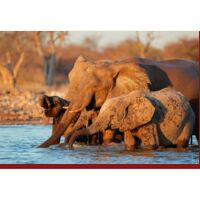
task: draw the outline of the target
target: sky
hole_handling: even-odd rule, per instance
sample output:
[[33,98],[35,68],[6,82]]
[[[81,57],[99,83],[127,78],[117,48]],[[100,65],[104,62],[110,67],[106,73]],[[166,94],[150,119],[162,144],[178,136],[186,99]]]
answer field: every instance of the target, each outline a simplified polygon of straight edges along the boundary
[[[91,36],[99,39],[99,47],[101,48],[111,44],[114,45],[127,38],[134,38],[137,32],[133,31],[70,31],[67,43],[69,44],[74,43],[81,43],[84,39],[86,37]],[[154,31],[156,38],[152,44],[154,46],[158,48],[163,48],[167,42],[175,41],[179,38],[184,37],[197,37],[198,39],[199,33],[196,31]],[[145,31],[139,31],[139,35],[140,35],[142,41],[145,42],[146,40],[146,36],[147,32]]]

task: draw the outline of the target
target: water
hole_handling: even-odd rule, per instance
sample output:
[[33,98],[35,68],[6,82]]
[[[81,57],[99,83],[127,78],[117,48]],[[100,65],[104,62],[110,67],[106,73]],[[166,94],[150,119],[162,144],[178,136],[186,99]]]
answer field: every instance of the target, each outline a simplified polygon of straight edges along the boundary
[[123,145],[113,146],[108,147],[100,146],[83,146],[75,145],[75,150],[70,150],[66,147],[62,148],[56,145],[49,148],[37,148],[37,146],[47,139],[50,135],[51,131],[51,126],[35,125],[11,125],[7,126],[0,126],[0,164],[199,164],[198,147],[190,147],[183,150],[169,149],[160,149],[155,151],[151,150],[147,151],[141,150],[137,150],[133,152],[124,151]]

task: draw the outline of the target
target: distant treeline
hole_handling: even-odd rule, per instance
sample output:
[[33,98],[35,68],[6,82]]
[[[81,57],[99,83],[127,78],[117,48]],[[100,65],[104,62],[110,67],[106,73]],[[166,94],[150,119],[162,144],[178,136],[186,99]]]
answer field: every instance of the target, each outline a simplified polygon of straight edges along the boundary
[[64,84],[67,82],[67,75],[73,66],[76,59],[79,55],[82,55],[88,59],[92,60],[103,59],[119,59],[134,56],[148,57],[157,60],[175,58],[183,58],[198,61],[199,49],[199,43],[198,38],[181,38],[174,42],[167,43],[164,48],[160,49],[153,46],[152,42],[157,39],[152,31],[146,34],[146,43],[142,42],[138,33],[130,39],[127,39],[115,45],[109,45],[102,49],[98,49],[98,39],[92,38],[87,38],[80,44],[76,44],[66,45],[66,39],[68,36],[68,32],[38,32],[0,32],[0,88],[6,88],[10,90],[17,88],[41,87],[45,85],[50,86]]

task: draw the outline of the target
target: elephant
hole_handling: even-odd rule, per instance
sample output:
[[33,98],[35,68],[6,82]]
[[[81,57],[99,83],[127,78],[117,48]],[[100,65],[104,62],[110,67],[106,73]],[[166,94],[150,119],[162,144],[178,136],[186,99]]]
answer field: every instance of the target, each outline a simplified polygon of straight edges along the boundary
[[[194,99],[198,96],[198,75],[196,68],[190,66],[187,61],[182,60],[184,67],[180,67],[164,65],[161,70],[160,66],[153,65],[153,63],[148,64],[140,62],[136,58],[132,58],[116,61],[98,61],[94,62],[86,60],[83,56],[79,56],[75,63],[73,68],[69,74],[69,83],[67,99],[69,99],[70,103],[68,110],[64,114],[55,132],[50,138],[40,145],[40,147],[48,147],[53,144],[61,137],[74,119],[82,112],[86,109],[88,111],[93,109],[98,111],[107,99],[127,94],[133,91],[139,90],[143,91],[147,90],[154,91],[162,89],[169,86],[172,86],[182,92],[189,100]],[[190,87],[186,87],[186,82],[190,84]],[[177,81],[173,80],[177,79]]]
[[182,94],[171,87],[168,87],[161,90],[152,92],[146,91],[133,91],[128,94],[108,99],[101,108],[98,116],[94,123],[87,128],[82,129],[68,135],[69,146],[72,150],[73,144],[78,136],[88,135],[92,135],[100,130],[103,131],[109,129],[113,130],[118,129],[124,133],[124,142],[127,150],[131,150],[137,147],[137,143],[134,137],[140,138],[143,147],[151,148],[155,149],[159,146],[170,147],[168,146],[181,147],[187,147],[189,139],[192,133],[195,117],[192,109],[187,98],[182,95]]
[[108,98],[124,94],[136,89],[148,89],[147,81],[149,84],[150,82],[147,75],[145,74],[143,69],[133,63],[115,62],[98,62],[98,63],[87,61],[84,57],[79,57],[76,62],[72,71],[70,72],[69,77],[70,84],[69,85],[67,98],[70,102],[68,110],[64,114],[60,122],[55,134],[54,134],[46,141],[39,147],[48,147],[53,144],[61,137],[74,119],[79,115],[86,109],[88,111],[93,109],[97,110],[101,108],[107,97]]
[[[54,134],[57,127],[64,113],[68,107],[70,102],[67,100],[61,98],[57,96],[51,96],[43,95],[39,97],[38,102],[39,100],[39,105],[44,109],[44,113],[46,117],[52,117],[53,119],[53,124],[52,135]],[[55,144],[59,144],[60,140],[60,138],[59,137],[55,143]]]
[[[197,140],[199,141],[199,95],[198,82],[199,76],[198,78],[199,71],[198,66],[199,66],[197,62],[189,60],[175,59],[159,61],[155,61],[151,59],[134,57],[136,58],[135,59],[136,63],[140,64],[141,67],[143,67],[149,76],[151,81],[150,89],[151,91],[155,91],[165,87],[169,85],[173,86],[179,91],[183,93],[189,100],[193,110],[195,114],[195,123],[194,127],[193,134],[196,135]],[[163,84],[168,83],[165,85],[161,85],[155,84],[159,82],[161,83],[159,84]],[[164,81],[160,81],[164,79],[166,80]]]

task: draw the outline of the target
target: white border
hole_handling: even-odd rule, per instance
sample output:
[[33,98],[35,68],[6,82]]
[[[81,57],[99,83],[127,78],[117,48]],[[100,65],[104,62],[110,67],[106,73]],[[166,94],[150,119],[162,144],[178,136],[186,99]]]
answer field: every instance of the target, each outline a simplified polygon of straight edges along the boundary
[[147,30],[162,31],[171,30],[178,31],[176,30],[184,31],[182,30],[199,31],[199,25],[200,13],[199,10],[199,0],[168,0],[164,1],[160,0],[87,0],[48,0],[50,1],[42,0],[33,0],[35,1],[27,0],[1,0],[0,3],[1,8],[0,15],[0,26],[1,30],[78,30],[123,30],[138,30],[143,31]]
[[24,200],[29,199],[33,200],[40,199],[58,200],[63,199],[99,200],[106,199],[111,200],[120,199],[118,200],[127,199],[140,199],[169,200],[178,199],[182,200],[195,199],[199,196],[199,184],[200,170],[118,170],[77,170],[72,170],[1,170],[0,175],[1,179],[0,184],[1,191],[0,198],[4,200],[20,199]]
[[[121,1],[115,0],[75,0],[71,1],[65,0],[48,1],[44,0],[0,0],[0,30],[85,30],[132,30],[177,31],[184,31],[188,30],[192,31],[196,31],[200,30],[200,23],[199,0],[192,0],[188,1],[184,0],[169,0],[165,1],[159,0],[125,0]],[[0,187],[1,189],[0,198],[4,200],[11,199],[52,199],[56,200],[65,199],[102,199],[100,200],[109,199],[160,199],[164,200],[175,199],[196,199],[199,195],[199,190],[200,170],[137,170],[132,170],[0,170]]]

